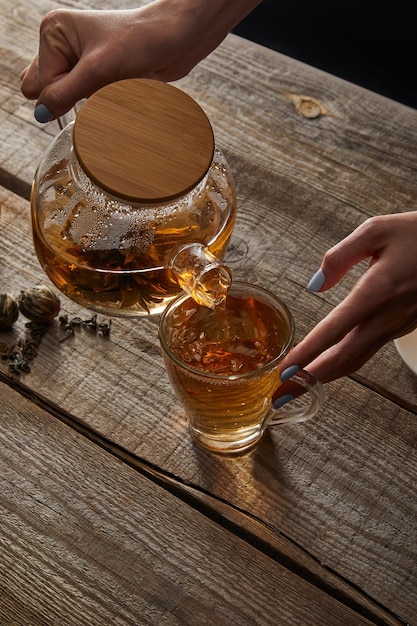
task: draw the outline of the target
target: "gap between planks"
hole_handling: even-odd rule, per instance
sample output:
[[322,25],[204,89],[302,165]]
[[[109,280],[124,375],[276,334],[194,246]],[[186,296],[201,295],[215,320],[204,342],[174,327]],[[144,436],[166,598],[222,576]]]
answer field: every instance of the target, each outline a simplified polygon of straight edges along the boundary
[[4,383],[81,435],[162,488],[261,552],[293,573],[322,591],[368,620],[378,626],[406,626],[406,623],[362,591],[331,570],[300,546],[284,535],[277,535],[262,522],[247,512],[239,509],[201,489],[185,482],[178,476],[161,470],[150,463],[142,460],[83,424],[57,406],[35,393],[17,379],[0,372],[0,381]]

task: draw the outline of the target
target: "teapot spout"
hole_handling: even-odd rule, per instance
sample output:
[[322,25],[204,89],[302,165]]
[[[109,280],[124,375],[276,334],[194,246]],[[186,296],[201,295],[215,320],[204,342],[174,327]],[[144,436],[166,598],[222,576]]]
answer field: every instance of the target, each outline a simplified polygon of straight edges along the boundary
[[230,269],[217,259],[203,243],[188,243],[178,247],[171,256],[168,265],[181,288],[187,293],[199,304],[211,308],[218,306],[223,302],[232,283],[232,275]]

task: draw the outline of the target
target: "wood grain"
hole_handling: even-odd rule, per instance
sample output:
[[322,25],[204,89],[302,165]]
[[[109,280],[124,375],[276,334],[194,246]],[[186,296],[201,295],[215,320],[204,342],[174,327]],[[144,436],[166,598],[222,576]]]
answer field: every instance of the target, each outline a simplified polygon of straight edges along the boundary
[[148,203],[167,201],[187,193],[201,181],[209,169],[214,153],[214,139],[210,122],[201,107],[183,91],[160,81],[145,79],[133,79],[115,82],[96,92],[81,108],[76,118],[74,129],[74,148],[83,169],[93,181],[113,195],[128,201]]
[[304,624],[306,610],[311,624],[335,623],[348,626],[371,623],[299,578],[232,534],[220,531],[217,525],[49,416],[37,406],[0,383],[1,443],[0,449],[2,530],[0,562],[0,618],[3,624],[36,625],[139,624],[243,624]]

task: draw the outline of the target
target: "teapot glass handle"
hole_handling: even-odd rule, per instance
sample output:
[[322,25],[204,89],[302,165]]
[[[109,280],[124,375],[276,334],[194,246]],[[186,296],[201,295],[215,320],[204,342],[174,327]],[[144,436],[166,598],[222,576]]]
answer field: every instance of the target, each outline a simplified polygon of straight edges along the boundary
[[58,125],[60,131],[64,129],[68,124],[74,121],[77,115],[79,110],[85,101],[84,99],[77,102],[72,109],[71,109],[66,113],[57,119]]

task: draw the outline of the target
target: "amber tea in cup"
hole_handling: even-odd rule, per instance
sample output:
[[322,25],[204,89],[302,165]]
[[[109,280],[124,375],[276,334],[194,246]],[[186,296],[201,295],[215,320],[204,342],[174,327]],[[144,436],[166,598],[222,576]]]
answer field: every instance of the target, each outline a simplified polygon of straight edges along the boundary
[[280,386],[280,363],[292,346],[294,334],[293,318],[287,306],[273,294],[259,287],[234,281],[223,304],[211,309],[197,304],[186,294],[172,302],[162,315],[159,334],[165,362],[171,383],[187,414],[192,438],[200,445],[215,452],[232,453],[243,452],[257,443],[268,426],[289,422],[305,421],[316,414],[323,402],[323,390],[321,384],[305,371],[298,372],[290,381],[299,388],[300,399],[276,411],[272,403]]

